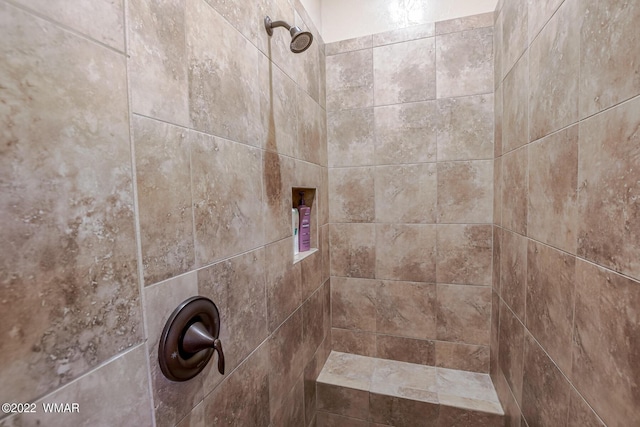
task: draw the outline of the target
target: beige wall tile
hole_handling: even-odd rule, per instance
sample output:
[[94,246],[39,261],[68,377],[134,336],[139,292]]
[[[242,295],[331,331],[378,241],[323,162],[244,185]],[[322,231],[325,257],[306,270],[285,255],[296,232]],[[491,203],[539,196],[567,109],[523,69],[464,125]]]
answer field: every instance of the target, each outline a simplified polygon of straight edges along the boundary
[[528,202],[528,152],[527,147],[523,147],[502,157],[502,183],[501,188],[503,205],[502,206],[502,223],[504,228],[522,234],[527,234]]
[[493,160],[477,160],[462,162],[439,162],[437,173],[438,223],[491,223],[493,216]]
[[303,359],[306,367],[306,361],[312,360],[314,355],[320,346],[327,332],[325,326],[324,317],[324,305],[325,295],[323,289],[319,289],[309,297],[302,305],[303,323],[303,331],[304,353]]
[[379,358],[401,361],[411,363],[434,366],[436,362],[436,343],[431,340],[423,340],[385,335],[378,334],[376,338],[376,356]]
[[317,383],[317,407],[320,414],[326,411],[332,414],[347,416],[351,418],[367,419],[369,414],[369,392],[367,391],[347,388],[330,384]]
[[493,92],[493,27],[488,27],[441,35],[437,36],[436,58],[437,66],[437,97],[441,98],[480,94]]
[[380,282],[375,280],[334,277],[331,281],[331,303],[332,325],[334,328],[353,329],[376,332],[376,304],[378,289],[380,286]]
[[131,89],[131,108],[133,112],[184,126],[189,126],[189,84],[187,76],[187,56],[185,40],[185,0],[173,0],[168,2],[129,2],[128,24],[129,34],[128,44],[129,64],[129,74]]
[[451,369],[484,373],[487,373],[489,369],[489,347],[482,345],[472,345],[461,343],[457,343],[442,341],[436,341],[436,366]]
[[375,156],[374,151],[375,147],[374,120],[373,108],[352,110],[330,113],[327,116],[327,135],[328,163],[329,167],[352,166],[360,166],[373,165]]
[[375,357],[376,353],[376,335],[371,332],[366,332],[333,328],[331,337],[332,343],[332,350],[342,352],[357,354],[365,356]]
[[494,146],[494,158],[501,156],[503,152],[503,120],[505,112],[503,106],[503,89],[504,85],[500,84],[496,89],[494,95]]
[[275,413],[271,413],[271,421],[272,425],[291,426],[301,426],[305,425],[305,418],[303,394],[303,378],[301,377],[287,395],[283,404]]
[[292,79],[276,67],[272,67],[270,74],[270,91],[269,120],[273,119],[273,127],[269,127],[269,138],[267,144],[266,149],[272,151],[276,151],[280,154],[296,158],[300,157],[300,143],[298,140],[298,127],[299,120],[298,116],[302,107],[297,104],[305,101],[299,101],[298,96],[303,96]]
[[529,140],[534,141],[568,125],[575,123],[578,119],[578,103],[579,47],[579,26],[575,24],[578,5],[578,0],[566,0],[547,24],[539,35],[531,44],[529,52],[529,91],[529,119],[530,135]]
[[370,48],[372,47],[372,38],[371,34],[366,36],[358,37],[339,41],[326,44],[325,50],[327,56],[331,56],[352,51],[360,50]]
[[493,224],[498,226],[502,226],[502,209],[503,205],[502,192],[503,181],[502,176],[502,157],[499,157],[494,160],[493,167]]
[[530,145],[528,149],[529,163],[528,191],[529,195],[528,210],[528,222],[527,229],[528,235],[540,241],[575,254],[577,243],[576,216],[577,212],[578,170],[578,125],[569,128]]
[[545,0],[539,1],[528,0],[528,23],[529,43],[532,43],[534,39],[548,22],[550,20],[564,0]]
[[331,224],[329,229],[331,260],[331,276],[370,278],[376,277],[376,226],[373,224]]
[[[519,405],[522,405],[523,371],[524,362],[523,360],[524,338],[524,327],[522,324],[503,301],[500,306],[499,347],[499,362],[500,368],[503,373],[509,388]],[[506,396],[504,392],[499,395]]]
[[293,246],[292,237],[291,237],[266,246],[266,289],[268,321],[268,328],[271,333],[298,308],[302,301],[301,267],[300,263],[293,264],[292,259],[292,250]]
[[492,27],[494,24],[494,15],[493,11],[488,13],[478,14],[459,18],[436,22],[435,29],[437,35],[463,31],[481,28]]
[[528,239],[520,235],[505,230],[502,234],[500,269],[501,273],[500,294],[502,298],[521,321],[525,320],[525,304],[526,292],[528,243]]
[[325,113],[321,106],[302,90],[298,88],[297,93],[298,104],[297,121],[297,139],[294,143],[298,145],[298,158],[316,164],[321,164],[326,165],[326,142]]
[[502,41],[503,45],[502,72],[502,77],[506,76],[528,46],[528,0],[513,0],[509,1],[505,1],[502,11],[503,17],[503,32]]
[[434,282],[436,270],[436,225],[383,224],[376,224],[376,261],[375,270],[376,278],[392,280],[402,280],[424,282]]
[[597,416],[593,410],[576,391],[572,387],[570,394],[569,412],[567,425],[570,427],[603,427],[605,426],[601,419]]
[[327,111],[335,111],[356,108],[361,108],[373,106],[373,54],[371,48],[327,57],[326,62]]
[[636,131],[640,125],[640,97],[580,123],[580,136],[578,162],[578,255],[640,280],[640,211],[636,194],[640,189],[640,170],[637,166],[640,153],[640,134]]
[[435,99],[436,89],[435,38],[433,37],[373,48],[374,92],[374,101],[376,106],[400,103]]
[[296,161],[290,158],[268,151],[262,151],[262,170],[263,202],[264,240],[266,242],[273,242],[292,235],[292,211],[291,188],[294,187],[296,172]]
[[[370,420],[381,424],[407,427],[420,425],[435,426],[438,415],[439,406],[436,401],[430,402],[400,398],[376,393],[369,393],[370,411]],[[429,424],[424,424],[426,419]]]
[[438,151],[437,155],[438,161],[492,159],[494,154],[493,120],[494,116],[494,94],[490,94],[456,98],[439,99],[437,103],[438,109],[438,134],[437,139]]
[[492,279],[491,269],[492,263],[492,225],[475,225],[453,224],[451,225],[437,225],[437,283],[476,285],[490,286]]
[[[266,32],[264,24],[265,10],[264,11],[265,2],[261,1],[253,2],[228,2],[221,0],[206,0],[206,2],[231,24],[237,30],[243,34],[248,40],[262,51],[267,52],[267,46],[269,42],[269,37]],[[279,1],[272,2],[278,7],[283,2]],[[269,11],[267,14],[276,12]]]
[[413,40],[429,37],[433,37],[435,34],[435,23],[429,23],[418,25],[414,25],[409,27],[396,29],[380,33],[373,34],[373,47]]
[[426,223],[435,223],[436,215],[437,171],[435,162],[423,164],[388,166],[379,166],[375,168],[375,218],[377,222]]
[[380,165],[406,163],[435,162],[437,146],[436,139],[437,135],[436,104],[434,100],[424,102],[408,103],[378,107],[374,108],[375,128],[375,164]]
[[457,342],[469,344],[490,345],[491,299],[491,289],[486,287],[455,285],[445,285],[437,284],[437,339],[442,341]]
[[370,423],[366,420],[346,417],[322,411],[318,412],[317,419],[316,427],[370,427]]
[[195,263],[191,190],[190,148],[187,130],[161,122],[137,116],[133,116],[133,139],[135,146],[138,204],[143,266],[145,285],[152,284],[192,269]]
[[329,209],[330,221],[339,223],[348,222],[372,222],[375,217],[375,204],[374,167],[365,167],[363,168],[333,168],[329,169],[329,192],[331,196],[329,199],[330,204]]
[[503,144],[502,153],[507,153],[529,142],[529,84],[528,69],[529,67],[528,50],[520,59],[510,72],[504,79],[503,88],[502,146]]
[[606,425],[623,425],[632,420],[640,418],[640,409],[636,399],[638,386],[635,380],[640,375],[639,368],[633,355],[638,354],[640,343],[633,337],[638,337],[640,328],[636,309],[640,304],[640,283],[578,259],[576,267],[576,297],[575,320],[573,339],[573,370],[570,377],[576,388],[601,417]]
[[410,282],[382,281],[378,287],[375,302],[376,315],[375,330],[378,333],[403,337],[423,339],[436,339],[436,288],[434,284]]

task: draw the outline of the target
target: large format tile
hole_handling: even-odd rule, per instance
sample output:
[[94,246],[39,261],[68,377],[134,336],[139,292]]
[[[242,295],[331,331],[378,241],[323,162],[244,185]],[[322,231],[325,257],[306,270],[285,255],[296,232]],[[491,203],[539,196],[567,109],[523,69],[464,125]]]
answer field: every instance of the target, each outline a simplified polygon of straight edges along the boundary
[[529,52],[529,88],[530,92],[529,105],[529,118],[530,140],[534,141],[568,125],[575,123],[578,119],[578,83],[580,50],[579,45],[579,25],[575,24],[578,4],[578,0],[565,0],[560,8],[547,24],[537,38],[532,42]]
[[488,12],[469,16],[441,21],[435,22],[435,31],[437,35],[439,35],[463,31],[481,28],[492,27],[494,24],[494,16],[493,12]]
[[491,269],[492,265],[492,225],[474,225],[456,224],[446,225],[438,224],[437,229],[437,282],[441,283],[490,286],[492,279]]
[[1,239],[6,244],[0,256],[1,283],[0,322],[1,349],[6,358],[0,370],[3,385],[0,395],[2,402],[27,402],[77,377],[143,339],[136,255],[131,158],[129,133],[125,57],[3,3],[0,12],[3,36],[0,40],[0,78],[2,82],[2,154],[0,158],[0,181],[3,189],[0,204]]
[[565,377],[531,335],[527,333],[525,339],[524,373],[522,405],[522,412],[529,425],[540,426],[558,426],[566,424],[571,387]]
[[359,168],[333,168],[329,169],[329,192],[331,196],[329,200],[329,211],[330,221],[334,223],[365,222],[373,222],[375,215],[375,200],[374,171],[374,167],[361,167]]
[[528,24],[529,42],[531,43],[541,30],[548,22],[550,19],[556,12],[558,8],[565,0],[540,0],[536,1],[528,0]]
[[270,75],[269,97],[270,101],[268,138],[267,142],[266,149],[272,151],[276,151],[280,154],[296,158],[298,159],[301,145],[298,139],[298,130],[297,128],[299,121],[298,115],[300,110],[298,97],[303,94],[299,91],[293,80],[278,68],[273,66]]
[[266,246],[266,263],[265,267],[266,281],[266,292],[268,323],[268,328],[271,333],[273,331],[298,308],[302,301],[301,263],[293,264],[292,257],[293,237],[285,239]]
[[493,160],[477,160],[476,161],[454,162],[438,162],[437,174],[438,223],[491,223],[493,218]]
[[575,254],[577,243],[576,216],[577,212],[578,170],[578,126],[574,126],[554,134],[532,144],[528,148],[529,161],[528,182],[528,212],[527,229],[528,235],[535,239],[568,252]]
[[374,117],[373,108],[360,109],[327,113],[327,139],[328,161],[329,167],[353,166],[365,166],[374,164],[375,154],[375,148]]
[[146,118],[134,116],[132,125],[135,148],[138,203],[144,279],[146,286],[190,270],[195,265],[191,189],[190,150],[187,130]]
[[570,394],[569,413],[567,427],[604,427],[605,425],[599,417],[595,413],[593,410],[576,391],[572,387]]
[[371,49],[367,49],[326,57],[327,111],[335,111],[348,109],[369,107],[373,105],[373,55]]
[[443,341],[457,342],[469,344],[490,345],[491,303],[491,288],[479,286],[447,285],[437,284],[437,339]]
[[486,373],[489,371],[490,354],[489,347],[484,345],[475,345],[460,343],[441,341],[436,341],[435,345],[436,351],[436,366],[446,368],[467,371]]
[[332,350],[337,351],[368,356],[372,357],[376,355],[376,336],[373,332],[350,330],[335,328],[333,328],[331,335],[331,346]]
[[510,307],[520,320],[524,322],[525,316],[526,282],[527,278],[527,250],[528,239],[515,233],[512,233],[505,230],[502,234],[500,270],[501,281],[500,284],[500,294],[502,298]]
[[422,164],[385,166],[379,166],[375,168],[375,218],[377,222],[391,223],[395,222],[406,223],[435,223],[436,218],[437,192],[437,168],[435,163],[426,163]]
[[292,207],[291,192],[291,188],[295,186],[296,164],[295,160],[287,156],[280,155],[271,151],[262,151],[262,166],[263,206],[264,242],[273,242],[282,239],[291,235]]
[[376,301],[377,289],[380,285],[379,281],[367,279],[333,277],[331,280],[331,302],[332,326],[337,328],[362,330],[375,332],[376,328]]
[[571,370],[571,353],[569,345],[572,337],[574,296],[575,292],[575,257],[530,240],[528,245],[526,294],[526,326],[562,371],[568,375]]
[[380,279],[414,281],[419,282],[435,282],[436,272],[436,225],[390,224],[376,224],[375,277]]
[[329,56],[337,55],[343,53],[371,48],[372,48],[372,36],[370,35],[365,36],[347,39],[334,42],[326,44],[325,49],[326,55]]
[[469,160],[492,159],[494,154],[494,136],[493,132],[494,120],[494,94],[490,94],[465,97],[440,99],[437,101],[438,117],[437,155],[438,161]]
[[437,66],[437,98],[443,98],[489,93],[493,92],[493,28],[489,27],[458,32],[437,36],[436,58]]
[[377,393],[391,396],[402,397],[413,400],[428,402],[433,402],[437,401],[437,391],[436,368],[430,366],[426,366],[396,361],[390,361],[382,359],[376,359],[371,381],[370,392]]
[[640,157],[640,97],[582,122],[580,126],[578,185],[578,255],[640,280],[640,208],[638,204],[637,195],[640,190],[640,169],[637,165]]
[[376,307],[376,332],[396,336],[424,339],[436,339],[436,288],[435,284],[407,282],[383,281],[377,289]]
[[528,151],[526,146],[504,155],[502,158],[502,183],[501,187],[502,195],[502,223],[505,228],[524,235],[527,231],[528,205]]
[[625,100],[640,94],[640,51],[634,47],[640,42],[640,35],[637,29],[637,24],[640,19],[640,3],[620,0],[612,0],[605,2],[594,0],[584,0],[579,2],[579,14],[575,19],[581,24],[580,53],[580,118],[585,118]]
[[373,34],[372,41],[373,47],[419,39],[429,37],[433,37],[435,34],[435,23],[432,22],[419,25],[415,25],[408,27],[395,29],[379,33]]
[[331,224],[329,229],[331,253],[331,276],[370,278],[376,277],[376,228],[375,224]]
[[513,0],[506,1],[502,10],[503,20],[503,32],[502,41],[503,45],[502,70],[502,77],[506,76],[528,46],[528,0]]
[[[265,53],[269,42],[269,37],[266,32],[264,27],[265,7],[265,2],[261,1],[251,2],[229,2],[222,0],[206,0],[206,2],[231,24],[235,29],[239,31],[252,43]],[[279,8],[283,1],[274,1],[275,5]],[[267,14],[271,14],[276,12],[268,11]]]
[[377,107],[374,109],[375,127],[375,164],[380,165],[410,163],[435,162],[437,146],[436,141],[436,132],[437,126],[435,101],[426,101]]
[[502,153],[507,153],[529,142],[529,99],[528,54],[526,52],[505,78],[502,87],[503,94],[502,141]]
[[194,207],[196,264],[201,267],[219,259],[261,246],[263,242],[262,193],[262,151],[249,146],[191,131],[189,135],[191,144],[192,190]]
[[318,383],[330,384],[360,390],[367,391],[370,389],[372,378],[378,359],[372,357],[368,357],[334,351],[332,351],[329,356],[317,379]]
[[325,112],[317,102],[302,90],[298,88],[297,93],[298,108],[297,117],[297,138],[294,143],[298,145],[298,158],[315,164],[326,165],[326,116]]
[[427,38],[373,48],[374,90],[374,100],[375,106],[436,99],[436,88],[435,37]]
[[186,36],[188,57],[189,99],[191,125],[198,130],[260,147],[266,130],[263,118],[261,89],[263,85],[262,79],[269,79],[269,71],[262,61],[267,61],[258,50],[221,16],[202,0],[186,0]]
[[412,400],[399,397],[370,392],[369,397],[369,414],[370,420],[376,423],[398,427],[412,427],[416,426],[433,427],[437,425],[439,406],[436,398],[420,400]]
[[[131,89],[131,108],[133,112],[184,126],[189,126],[189,84],[187,74],[187,57],[185,39],[185,0],[172,0],[165,2],[132,2],[128,4],[129,9],[128,20],[129,37],[128,44],[130,85]],[[106,2],[94,2],[97,4]]]
[[301,376],[292,389],[288,393],[282,406],[276,411],[271,413],[271,425],[276,426],[301,426],[305,425],[304,391],[303,390],[304,384]]
[[638,405],[639,386],[637,380],[640,376],[636,355],[640,352],[640,323],[637,309],[640,305],[640,283],[634,281],[578,259],[576,269],[576,300],[573,348],[573,370],[570,378],[576,387],[607,425],[624,426],[631,420],[640,419],[640,405]]
[[524,344],[524,336],[525,332],[522,324],[503,301],[500,305],[499,348],[499,362],[500,368],[503,373],[509,388],[519,405],[522,404],[523,373],[524,362],[523,358]]
[[384,359],[395,360],[417,364],[434,366],[436,363],[436,343],[431,340],[424,340],[400,337],[378,334],[376,337],[376,356]]

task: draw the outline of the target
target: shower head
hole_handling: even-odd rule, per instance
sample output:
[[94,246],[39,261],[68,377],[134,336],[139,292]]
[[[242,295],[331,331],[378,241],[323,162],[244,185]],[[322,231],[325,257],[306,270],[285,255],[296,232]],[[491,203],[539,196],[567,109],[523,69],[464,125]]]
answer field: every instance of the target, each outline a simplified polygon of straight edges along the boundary
[[273,28],[278,27],[284,27],[289,30],[291,37],[290,48],[293,53],[299,53],[303,52],[309,48],[313,40],[313,36],[310,32],[301,30],[299,27],[290,25],[284,21],[272,21],[269,16],[266,16],[264,20],[265,27],[268,35],[273,36]]

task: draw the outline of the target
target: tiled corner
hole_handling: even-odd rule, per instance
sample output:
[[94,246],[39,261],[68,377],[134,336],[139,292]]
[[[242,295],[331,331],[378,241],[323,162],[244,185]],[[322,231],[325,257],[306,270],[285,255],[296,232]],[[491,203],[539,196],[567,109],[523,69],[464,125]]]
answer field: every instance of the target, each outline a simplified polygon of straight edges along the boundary
[[[500,368],[508,385],[510,394],[511,392],[520,406],[522,403],[523,374],[524,364],[523,356],[524,348],[524,336],[525,332],[524,327],[508,306],[503,301],[500,305],[499,348],[499,356],[498,354]],[[503,396],[506,392],[501,394]]]
[[501,274],[500,293],[502,298],[521,321],[524,321],[525,315],[526,282],[527,278],[527,251],[528,239],[518,234],[503,230],[502,235],[500,267]]
[[529,82],[528,72],[529,66],[528,51],[521,58],[505,78],[502,87],[503,94],[502,137],[502,153],[507,153],[530,142],[529,135],[529,90],[528,86]]
[[505,228],[524,235],[527,231],[528,205],[528,152],[527,147],[521,147],[520,149],[513,151],[502,156],[502,199],[503,203],[502,210],[502,223]]

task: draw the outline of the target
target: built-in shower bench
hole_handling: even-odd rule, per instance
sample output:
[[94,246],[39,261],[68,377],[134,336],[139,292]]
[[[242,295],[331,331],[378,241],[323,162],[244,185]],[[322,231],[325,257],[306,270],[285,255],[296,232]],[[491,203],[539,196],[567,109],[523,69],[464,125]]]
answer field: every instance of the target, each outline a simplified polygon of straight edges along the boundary
[[384,426],[407,427],[433,426],[438,427],[504,427],[504,413],[489,375],[388,360],[332,351],[317,380],[317,427],[380,427]]

